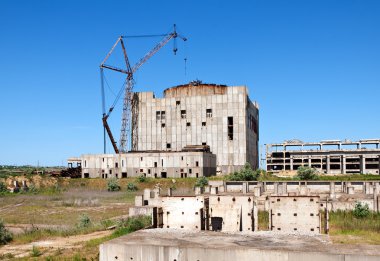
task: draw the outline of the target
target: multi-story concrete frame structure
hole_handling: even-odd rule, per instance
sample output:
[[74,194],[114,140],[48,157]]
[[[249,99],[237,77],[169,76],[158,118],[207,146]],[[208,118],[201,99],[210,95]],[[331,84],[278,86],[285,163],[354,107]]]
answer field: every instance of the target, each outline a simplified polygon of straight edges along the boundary
[[318,169],[320,173],[335,174],[350,174],[354,173],[373,174],[380,174],[380,139],[368,139],[354,142],[348,141],[331,140],[312,143],[306,143],[299,141],[290,141],[279,144],[268,144],[266,156],[267,171],[277,173],[283,171],[295,171],[301,166],[307,166]]
[[163,98],[155,98],[153,92],[142,92],[137,94],[138,101],[136,101],[138,109],[134,110],[135,124],[132,129],[138,133],[136,142],[133,146],[138,151],[181,151],[186,145],[209,145],[212,153],[216,155],[217,174],[226,174],[239,169],[248,161],[254,169],[258,167],[259,112],[258,104],[251,102],[248,96],[248,90],[246,86],[230,87],[222,85],[217,85],[197,83],[173,87],[165,90]]

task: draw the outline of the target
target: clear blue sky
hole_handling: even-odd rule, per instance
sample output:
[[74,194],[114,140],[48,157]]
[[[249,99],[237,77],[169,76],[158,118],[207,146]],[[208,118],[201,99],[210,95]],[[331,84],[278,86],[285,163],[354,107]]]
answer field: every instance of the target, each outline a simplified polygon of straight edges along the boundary
[[[151,59],[136,75],[136,91],[152,90],[160,97],[164,88],[198,79],[211,84],[248,85],[251,99],[260,102],[260,143],[264,144],[297,138],[303,140],[380,138],[380,0],[306,0],[198,1],[34,1],[1,0],[0,5],[0,85],[1,93],[0,164],[62,165],[69,156],[78,156],[84,153],[102,153],[101,100],[98,66],[116,39],[121,34],[135,35],[168,32],[173,23],[177,24],[181,33],[190,38],[185,47],[180,43],[178,56],[171,55],[171,44]],[[133,63],[160,39],[149,38],[127,42],[127,47]],[[109,120],[118,141],[121,115],[117,109]],[[186,76],[184,72],[184,56],[188,59]]]

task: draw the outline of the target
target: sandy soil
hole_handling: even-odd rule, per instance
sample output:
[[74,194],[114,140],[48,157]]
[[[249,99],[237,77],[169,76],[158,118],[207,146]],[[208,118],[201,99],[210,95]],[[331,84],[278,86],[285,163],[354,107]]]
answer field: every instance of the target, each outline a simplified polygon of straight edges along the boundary
[[13,244],[7,245],[0,247],[0,256],[2,255],[11,254],[15,257],[25,257],[29,256],[33,247],[34,246],[38,247],[42,249],[46,249],[49,251],[53,251],[59,249],[77,249],[82,247],[82,243],[94,239],[104,237],[110,235],[113,231],[100,231],[89,234],[65,237],[61,237],[53,238],[48,240],[38,241],[26,244],[17,245]]

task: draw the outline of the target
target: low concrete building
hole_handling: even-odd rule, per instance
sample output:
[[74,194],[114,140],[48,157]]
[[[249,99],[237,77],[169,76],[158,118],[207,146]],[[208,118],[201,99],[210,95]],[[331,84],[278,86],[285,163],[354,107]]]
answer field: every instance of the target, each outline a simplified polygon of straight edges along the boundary
[[164,178],[176,178],[210,176],[216,174],[216,156],[210,152],[202,151],[187,151],[185,152],[131,152],[123,154],[90,154],[81,156],[82,178],[119,178],[134,177],[143,175],[147,177]]
[[329,140],[317,142],[312,142],[306,143],[298,140],[288,141],[276,144],[268,144],[266,147],[266,161],[267,171],[275,173],[288,172],[296,171],[301,166],[307,166],[317,169],[320,173],[333,174],[353,174],[357,173],[368,174],[374,174],[376,175],[380,173],[380,139],[369,139],[352,142],[352,141]]

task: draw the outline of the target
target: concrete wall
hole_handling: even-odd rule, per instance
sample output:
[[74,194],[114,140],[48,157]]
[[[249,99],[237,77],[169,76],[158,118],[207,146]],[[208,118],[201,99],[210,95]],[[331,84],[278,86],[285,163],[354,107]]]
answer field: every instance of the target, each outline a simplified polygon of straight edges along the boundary
[[248,231],[252,231],[257,230],[257,211],[254,211],[254,200],[252,195],[248,196],[222,195],[209,195],[209,204],[210,226],[209,230],[218,230],[213,225],[213,218],[222,218],[222,229],[219,231],[225,232]]
[[116,260],[129,261],[180,261],[229,261],[233,260],[246,261],[302,261],[306,260],[311,261],[318,261],[322,260],[329,261],[378,261],[380,257],[367,255],[362,253],[356,255],[348,254],[335,254],[318,252],[294,251],[284,251],[268,249],[257,249],[253,248],[249,249],[245,248],[227,248],[223,249],[203,248],[200,246],[195,247],[177,246],[153,245],[117,244],[110,242],[100,245],[100,261],[112,261]]
[[176,178],[185,177],[192,177],[211,176],[216,174],[216,158],[215,154],[204,152],[146,152],[142,153],[110,154],[81,155],[82,167],[82,177],[97,178],[109,178],[114,177],[118,178],[127,177],[134,177],[142,175],[149,177],[172,177]]
[[319,197],[313,196],[301,196],[295,197],[271,196],[269,199],[270,210],[269,211],[270,228],[274,231],[291,233],[295,232],[304,233],[319,234],[321,230],[320,228],[319,201]]
[[[258,105],[250,101],[248,97],[248,90],[245,86],[231,87],[225,87],[220,91],[215,91],[218,87],[205,86],[206,91],[202,91],[202,86],[189,86],[185,88],[173,88],[165,92],[167,96],[163,98],[155,98],[153,92],[144,92],[138,93],[138,130],[137,150],[144,151],[152,150],[173,151],[180,151],[187,145],[200,145],[205,144],[209,145],[212,153],[216,154],[217,160],[218,173],[229,173],[239,169],[248,161],[254,168],[258,168]],[[233,117],[232,128],[232,140],[228,134],[228,117]],[[186,93],[186,95],[179,94]]]
[[206,207],[205,206],[205,198],[202,196],[197,196],[195,197],[163,197],[161,206],[163,211],[163,227],[166,228],[187,229],[190,230],[201,230],[202,224],[202,213]]

